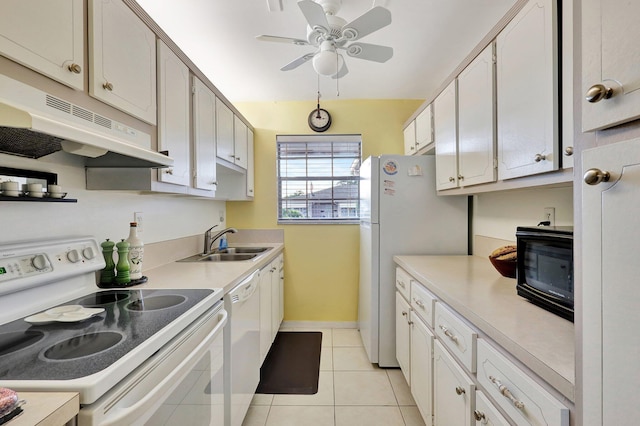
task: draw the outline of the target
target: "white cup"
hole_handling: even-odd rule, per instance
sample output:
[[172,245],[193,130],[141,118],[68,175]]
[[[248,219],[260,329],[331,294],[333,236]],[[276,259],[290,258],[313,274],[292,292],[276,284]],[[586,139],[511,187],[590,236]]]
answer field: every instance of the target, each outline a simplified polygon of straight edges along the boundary
[[48,185],[48,191],[50,194],[61,193],[62,191],[62,187],[59,185]]
[[31,183],[29,184],[28,185],[28,195],[31,197],[42,198],[43,196],[43,189],[42,184],[38,183]]
[[19,197],[20,193],[20,191],[14,190],[3,190],[2,193],[2,195],[10,197]]
[[5,191],[19,191],[19,184],[18,182],[6,181],[7,182],[2,182],[2,190]]

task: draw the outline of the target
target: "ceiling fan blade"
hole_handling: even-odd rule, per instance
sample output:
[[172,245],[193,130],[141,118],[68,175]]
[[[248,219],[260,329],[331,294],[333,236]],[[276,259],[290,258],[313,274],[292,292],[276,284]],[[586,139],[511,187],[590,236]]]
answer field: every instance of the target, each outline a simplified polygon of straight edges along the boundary
[[293,38],[277,36],[265,35],[256,36],[256,39],[262,41],[283,43],[299,45],[309,45],[309,43],[305,40]]
[[378,6],[371,9],[351,22],[343,26],[342,30],[342,34],[345,39],[352,41],[357,40],[388,25],[392,22],[390,10]]
[[286,71],[294,69],[307,62],[312,59],[315,55],[315,51],[314,53],[309,53],[302,56],[289,63],[281,68],[281,71]]
[[300,0],[298,4],[307,21],[309,25],[312,29],[321,28],[328,34],[330,27],[325,14],[324,10],[321,5],[311,0]]
[[352,43],[345,48],[345,49],[348,56],[361,59],[383,63],[393,57],[393,48],[379,45],[363,43]]
[[338,79],[343,77],[349,72],[346,63],[346,61],[343,61],[343,65],[339,72],[331,77],[334,79]]

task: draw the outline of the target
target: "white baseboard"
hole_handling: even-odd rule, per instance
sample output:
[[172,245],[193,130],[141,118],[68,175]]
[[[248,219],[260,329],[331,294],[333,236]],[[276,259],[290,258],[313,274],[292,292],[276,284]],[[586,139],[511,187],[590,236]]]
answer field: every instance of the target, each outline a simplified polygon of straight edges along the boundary
[[321,329],[358,329],[358,323],[354,321],[352,322],[343,322],[303,321],[283,321],[280,327],[281,329],[286,328],[292,329],[290,328]]

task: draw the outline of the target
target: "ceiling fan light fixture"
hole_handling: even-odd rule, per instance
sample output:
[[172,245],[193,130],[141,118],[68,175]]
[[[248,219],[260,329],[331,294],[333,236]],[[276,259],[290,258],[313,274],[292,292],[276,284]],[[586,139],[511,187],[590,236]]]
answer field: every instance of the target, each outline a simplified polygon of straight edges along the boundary
[[320,52],[315,55],[312,62],[315,70],[318,74],[325,76],[332,76],[338,73],[338,72],[342,67],[344,60],[341,55],[338,54],[334,46],[328,41],[324,41],[320,47]]

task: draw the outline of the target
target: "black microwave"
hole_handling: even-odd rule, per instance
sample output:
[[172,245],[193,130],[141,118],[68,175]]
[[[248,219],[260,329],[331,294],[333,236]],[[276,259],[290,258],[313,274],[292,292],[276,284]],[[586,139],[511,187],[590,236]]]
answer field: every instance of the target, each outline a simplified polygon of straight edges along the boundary
[[517,294],[528,299],[543,308],[571,321],[574,321],[574,282],[573,259],[573,227],[561,227],[541,226],[539,227],[517,227],[516,237],[517,243]]

